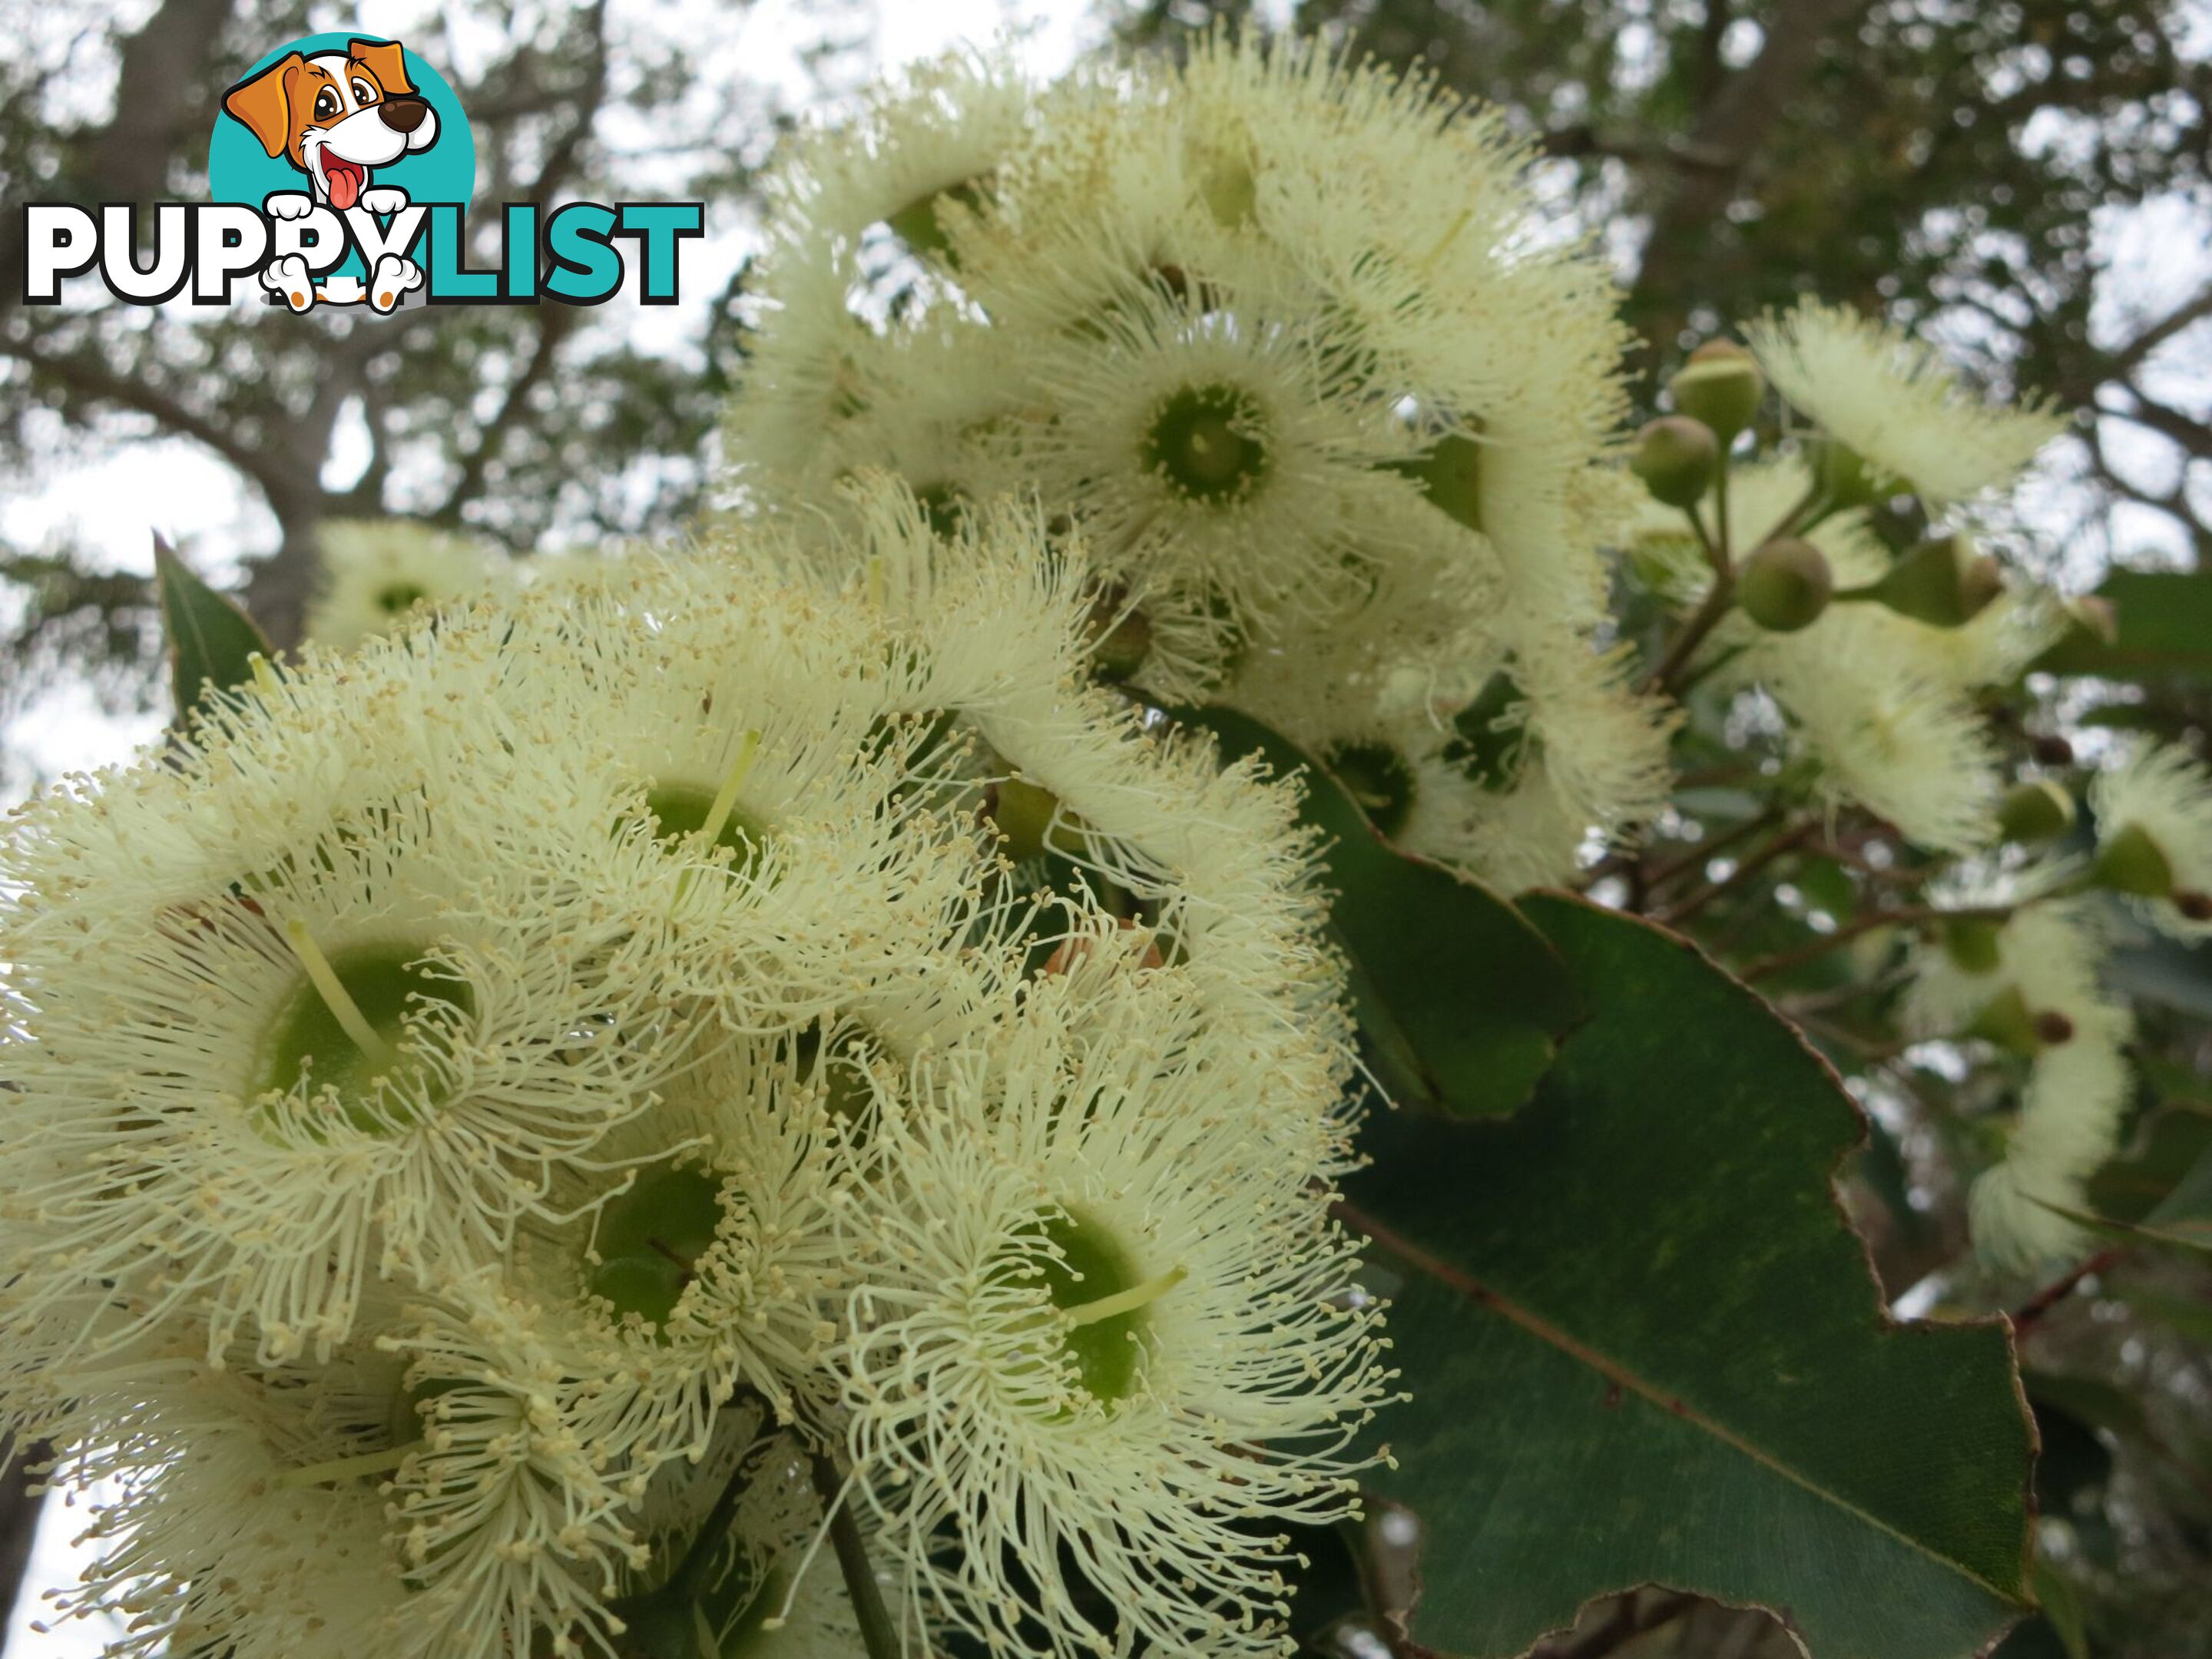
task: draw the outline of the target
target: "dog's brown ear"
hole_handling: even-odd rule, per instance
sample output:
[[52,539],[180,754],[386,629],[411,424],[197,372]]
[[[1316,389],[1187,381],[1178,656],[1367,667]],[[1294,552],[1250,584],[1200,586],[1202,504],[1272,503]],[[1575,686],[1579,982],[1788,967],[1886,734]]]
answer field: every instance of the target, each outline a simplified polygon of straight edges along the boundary
[[303,56],[295,51],[250,78],[231,88],[225,95],[222,107],[252,132],[271,158],[286,154],[295,136],[291,126],[289,90],[295,75],[305,68]]
[[357,38],[349,42],[349,58],[365,65],[386,94],[413,94],[416,90],[406,76],[402,45],[397,42],[383,43]]

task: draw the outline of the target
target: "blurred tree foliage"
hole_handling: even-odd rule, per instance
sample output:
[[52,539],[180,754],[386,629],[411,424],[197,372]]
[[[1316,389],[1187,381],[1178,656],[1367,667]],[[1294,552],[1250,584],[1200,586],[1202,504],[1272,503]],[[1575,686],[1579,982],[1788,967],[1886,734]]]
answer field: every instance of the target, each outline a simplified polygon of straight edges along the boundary
[[[1354,51],[1432,70],[1447,86],[1502,105],[1557,159],[1571,204],[1607,233],[1632,273],[1627,314],[1649,343],[1644,370],[1662,369],[1704,335],[1806,293],[1850,302],[1938,335],[1998,391],[2026,386],[2098,413],[2068,464],[2087,486],[2078,525],[2104,553],[2126,556],[2134,537],[2118,505],[2150,510],[2202,556],[2212,550],[2212,390],[2175,385],[2179,362],[2212,363],[2212,276],[2203,250],[2212,216],[2212,16],[2197,0],[1298,0],[1295,27],[1339,30]],[[2115,214],[2148,206],[2162,230],[2159,276],[2195,283],[2142,311],[2138,293],[2165,282],[2116,283],[2100,229]],[[1251,8],[1235,0],[1142,0],[1122,20],[1129,40],[1155,46]]]
[[[702,454],[733,358],[730,293],[688,292],[689,350],[656,349],[633,338],[635,312],[544,306],[405,308],[386,319],[319,312],[302,318],[251,299],[225,312],[123,306],[78,287],[62,307],[22,306],[21,204],[35,198],[104,203],[204,199],[207,147],[223,90],[264,52],[333,21],[303,0],[160,0],[134,6],[74,3],[11,16],[0,64],[0,472],[15,489],[36,490],[60,462],[155,438],[189,439],[233,469],[273,516],[279,545],[252,568],[246,598],[279,640],[293,635],[313,580],[315,526],[327,517],[398,514],[487,534],[519,552],[560,537],[635,532],[680,521],[698,499]],[[640,6],[485,3],[378,14],[375,21],[441,69],[468,110],[479,160],[476,234],[496,237],[501,201],[704,197],[710,230],[726,230],[775,128],[779,94],[745,76],[732,52],[696,39],[697,21]],[[69,667],[112,710],[148,705],[155,683],[145,579],[113,574],[113,550],[0,548],[0,724],[15,719]],[[726,36],[737,29],[743,5],[722,11]]]

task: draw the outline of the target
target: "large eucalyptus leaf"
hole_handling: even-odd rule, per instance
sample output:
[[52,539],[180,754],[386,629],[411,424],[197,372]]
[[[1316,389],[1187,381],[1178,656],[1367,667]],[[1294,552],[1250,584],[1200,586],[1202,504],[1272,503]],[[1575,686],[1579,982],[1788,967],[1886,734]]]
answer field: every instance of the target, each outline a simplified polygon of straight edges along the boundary
[[273,655],[268,641],[240,606],[204,583],[158,535],[155,542],[156,586],[161,606],[176,718],[180,723],[210,689],[227,690],[252,682],[252,657]]
[[1775,1611],[1818,1659],[1963,1659],[1984,1647],[2024,1607],[2031,1430],[2002,1324],[1892,1324],[1832,1184],[1863,1123],[1833,1075],[1761,1000],[1670,933],[1577,900],[1540,895],[1522,902],[1576,974],[1589,1011],[1527,1109],[1509,1121],[1473,1124],[1378,1113],[1362,1142],[1376,1163],[1348,1182],[1345,1214],[1407,1278],[1391,1318],[1395,1358],[1413,1397],[1387,1421],[1399,1466],[1376,1484],[1422,1516],[1428,1541],[1411,1637],[1424,1648],[1477,1656],[1518,1655],[1595,1596],[1649,1583]]
[[1305,775],[1305,819],[1326,834],[1326,878],[1334,894],[1333,927],[1350,962],[1355,1009],[1372,1065],[1393,1097],[1468,1118],[1508,1113],[1522,1103],[1551,1061],[1559,1037],[1581,1015],[1573,981],[1547,940],[1506,900],[1472,879],[1389,846],[1336,778],[1303,750],[1257,721],[1228,709],[1175,710],[1175,719],[1210,729],[1229,762],[1256,752],[1280,775]]
[[2121,570],[2110,574],[2098,592],[2112,607],[2117,637],[2108,641],[2079,628],[2045,653],[2034,666],[2055,673],[2091,674],[2110,678],[2145,678],[2176,675],[2212,678],[2212,573],[2148,572]]

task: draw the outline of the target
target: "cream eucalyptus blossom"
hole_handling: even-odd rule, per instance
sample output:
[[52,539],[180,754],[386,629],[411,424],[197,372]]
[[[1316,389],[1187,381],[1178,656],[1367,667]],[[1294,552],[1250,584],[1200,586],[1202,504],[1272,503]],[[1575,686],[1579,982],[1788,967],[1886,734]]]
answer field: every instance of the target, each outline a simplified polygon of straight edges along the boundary
[[2032,400],[1989,404],[1968,394],[1943,356],[1933,348],[1842,307],[1808,301],[1788,313],[1765,317],[1746,331],[1759,366],[1788,402],[1855,452],[1883,480],[1909,488],[1934,504],[1968,500],[2011,480],[2065,424],[2050,405]]
[[[1040,1316],[1036,1265],[1069,1245],[1051,1205],[1077,1202],[1109,1267],[1131,1250],[1174,1260],[1078,1324],[1162,1337],[1065,1438],[1049,1535],[1081,1524],[1086,1469],[1148,1470],[1141,1548],[1092,1553],[1096,1588],[1144,1593],[1132,1629],[1251,1651],[1279,1613],[1281,1547],[1264,1536],[1216,1559],[1233,1516],[1326,1520],[1354,1503],[1343,1443],[1385,1392],[1375,1323],[1326,1212],[1328,1179],[1351,1163],[1351,1039],[1295,792],[1157,722],[1086,672],[1108,593],[1033,508],[977,504],[950,524],[905,490],[856,483],[835,556],[776,526],[720,526],[699,549],[627,556],[459,607],[340,656],[311,651],[222,699],[164,758],[67,784],[20,814],[7,841],[11,1094],[0,1426],[53,1439],[70,1470],[118,1480],[76,1607],[132,1613],[126,1650],[485,1659],[620,1654],[634,1620],[798,1655],[851,1651],[865,1603],[901,1607],[910,1638],[1010,1629],[991,1567],[954,1561],[911,1498],[908,1382],[878,1362],[916,1333],[948,1203],[1007,1233],[1012,1302]],[[1057,1357],[1005,1333],[1014,1395],[1073,1397]],[[865,1597],[822,1556],[827,1532],[860,1526],[880,1567]],[[977,1419],[930,1430],[1003,1451],[1019,1433],[979,1401]],[[1037,1607],[1071,1644],[1066,1584]]]
[[944,1055],[877,1119],[883,1149],[863,1207],[881,1265],[854,1289],[839,1357],[852,1454],[888,1551],[908,1568],[903,1619],[909,1632],[941,1618],[1002,1652],[1112,1653],[1146,1641],[1212,1653],[1279,1651],[1289,1543],[1269,1525],[1323,1522],[1352,1513],[1358,1500],[1352,1439],[1388,1395],[1370,1306],[1356,1290],[1354,1247],[1327,1218],[1328,1195],[1249,1112],[1220,1096],[1203,1006],[1179,969],[1154,965],[1109,933],[1085,957],[1091,970],[1041,980],[994,1043]]
[[[967,510],[996,493],[1036,494],[1048,514],[1075,531],[1129,625],[1101,649],[1109,672],[1163,702],[1226,702],[1314,746],[1383,745],[1394,768],[1447,768],[1445,732],[1516,651],[1545,658],[1548,684],[1524,694],[1561,740],[1552,767],[1516,791],[1437,786],[1455,805],[1410,820],[1414,848],[1505,879],[1571,872],[1590,839],[1648,817],[1668,729],[1656,705],[1629,692],[1599,639],[1607,580],[1601,550],[1619,507],[1601,479],[1623,405],[1616,371],[1623,342],[1601,266],[1583,246],[1534,234],[1522,151],[1495,113],[1453,103],[1425,81],[1352,66],[1310,41],[1267,44],[1210,35],[1180,68],[1150,62],[1032,92],[1018,125],[993,91],[977,97],[969,169],[927,216],[884,208],[884,234],[905,235],[926,274],[879,314],[857,195],[836,183],[871,153],[951,152],[941,128],[962,98],[889,98],[841,138],[815,135],[785,160],[772,258],[761,274],[757,368],[732,407],[726,448],[739,501],[805,519],[826,483],[867,466],[893,466],[933,514]],[[1395,620],[1417,611],[1437,619],[1430,633],[1482,644],[1455,659],[1399,635]],[[1381,705],[1415,677],[1427,681],[1419,725],[1397,725]],[[1605,761],[1584,767],[1562,758],[1601,732]],[[1267,669],[1268,659],[1306,665],[1303,684]]]
[[307,637],[333,650],[349,650],[366,639],[405,631],[422,617],[456,601],[475,599],[513,581],[512,562],[495,549],[473,538],[446,533],[407,520],[340,520],[324,523],[316,532],[322,559],[320,584],[306,615]]

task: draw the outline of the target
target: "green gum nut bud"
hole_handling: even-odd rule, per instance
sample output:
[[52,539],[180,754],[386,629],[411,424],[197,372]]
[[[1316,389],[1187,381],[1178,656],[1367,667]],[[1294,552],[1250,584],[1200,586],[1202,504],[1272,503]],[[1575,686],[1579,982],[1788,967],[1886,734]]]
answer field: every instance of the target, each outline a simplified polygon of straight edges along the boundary
[[2018,986],[2009,986],[1983,1007],[1964,1030],[1963,1035],[1984,1040],[2005,1050],[2032,1059],[2046,1045],[2037,1014],[2030,1009]]
[[1867,505],[1881,498],[1884,491],[1858,452],[1832,438],[1822,439],[1814,445],[1810,457],[1813,471],[1826,501],[1838,510]]
[[1764,376],[1752,354],[1743,346],[1727,340],[1713,340],[1698,347],[1668,384],[1677,412],[1702,422],[1724,447],[1750,425],[1757,412],[1766,387]]
[[2169,897],[2173,891],[2173,876],[2170,860],[2155,839],[2141,825],[2130,822],[2102,839],[2092,872],[2098,884],[2110,890],[2139,898],[2159,899]]
[[1640,429],[1629,469],[1644,483],[1652,496],[1665,505],[1687,508],[1700,500],[1712,483],[1719,465],[1719,445],[1712,429],[1698,420],[1680,415],[1655,419]]
[[2066,832],[2075,823],[2076,813],[2074,799],[2068,792],[2047,780],[2030,780],[2014,786],[2000,805],[1996,819],[2003,839],[2017,843],[2030,843],[2051,840]]
[[1018,864],[1041,856],[1048,848],[1066,854],[1079,851],[1083,843],[1068,815],[1060,812],[1060,800],[1051,791],[1019,777],[1010,777],[992,787],[985,810],[997,828],[1008,858]]
[[1761,627],[1773,632],[1794,632],[1812,623],[1826,611],[1833,592],[1832,571],[1826,556],[1814,544],[1790,537],[1764,544],[1746,562],[1737,578],[1737,599],[1745,614]]
[[2002,590],[2002,574],[1994,560],[1978,553],[1966,538],[1954,535],[1922,541],[1906,553],[1878,580],[1852,592],[1852,597],[1870,599],[1908,617],[1937,627],[1960,627],[1988,606]]
[[2001,924],[1987,918],[1966,917],[1945,921],[1941,932],[1942,949],[1955,966],[1970,974],[1984,975],[1996,971],[2001,961],[2000,942]]

